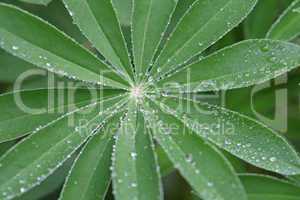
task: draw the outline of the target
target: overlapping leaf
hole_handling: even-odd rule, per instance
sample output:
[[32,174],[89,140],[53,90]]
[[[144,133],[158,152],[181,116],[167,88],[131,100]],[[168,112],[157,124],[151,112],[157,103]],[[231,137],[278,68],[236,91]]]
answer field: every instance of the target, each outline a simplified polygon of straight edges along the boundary
[[144,119],[140,112],[136,110],[134,103],[131,103],[127,114],[116,136],[116,142],[113,154],[113,170],[112,175],[115,198],[118,200],[126,200],[137,199],[141,200],[154,199],[162,199],[162,195],[159,171],[157,171],[157,163],[153,148],[153,142],[149,134],[145,133]]
[[[64,115],[69,112],[75,111],[78,108],[95,102],[100,98],[104,99],[116,95],[121,94],[116,90],[108,90],[98,91],[95,89],[91,90],[85,89],[36,89],[32,90],[16,91],[8,94],[0,95],[1,116],[0,117],[0,143],[8,140],[12,140],[23,136],[30,133],[35,130]],[[90,91],[97,95],[96,97],[91,97]]]
[[160,81],[159,84],[165,90],[171,90],[179,92],[214,91],[245,87],[260,83],[276,77],[289,71],[297,67],[300,63],[300,46],[284,42],[269,40],[247,40],[226,48],[225,48],[201,60],[186,67],[185,69],[177,71]]
[[154,54],[158,47],[158,45],[167,26],[170,17],[176,5],[177,0],[163,0],[165,1],[157,0],[153,0],[141,1],[135,0],[133,6],[134,9],[132,21],[132,33],[133,45],[134,61],[137,75],[139,78],[144,76],[150,66],[154,57]]
[[113,5],[111,1],[103,0],[83,0],[78,2],[77,0],[63,0],[68,10],[74,21],[99,52],[114,66],[119,70],[122,70],[127,81],[130,81],[133,76],[133,70],[130,63],[129,58],[124,40],[116,14]]
[[110,68],[103,64],[94,56],[54,27],[32,15],[15,7],[5,4],[0,4],[0,46],[7,51],[16,56],[39,67],[46,69],[49,71],[65,76],[72,79],[77,79],[101,85],[107,85],[113,87],[122,88],[126,87],[126,83],[110,70]]
[[241,175],[240,176],[241,180],[244,185],[248,195],[248,199],[251,200],[295,200],[299,199],[300,193],[300,188],[286,181],[285,181],[275,178],[268,176],[259,175],[253,174],[243,174]]
[[296,37],[300,35],[300,1],[296,0],[292,2],[292,3],[277,20],[273,25],[267,34],[267,37],[273,39],[289,41],[296,38]]
[[53,0],[19,0],[27,3],[37,4],[46,5],[47,5]]
[[295,151],[287,142],[284,138],[280,136],[270,129],[260,123],[240,114],[221,108],[203,103],[193,100],[187,100],[180,98],[165,98],[163,97],[156,100],[158,104],[162,107],[164,111],[173,115],[183,122],[184,122],[186,126],[205,139],[210,141],[234,155],[256,166],[279,173],[287,175],[300,174],[300,159]]
[[[249,14],[257,0],[163,0],[133,1],[131,38],[126,34],[126,41],[133,44],[126,45],[119,22],[125,16],[120,8],[121,2],[106,0],[84,0],[79,2],[74,0],[63,0],[75,23],[86,37],[105,59],[105,63],[54,27],[24,11],[10,5],[0,4],[0,46],[8,52],[36,66],[85,84],[104,85],[115,89],[105,90],[91,89],[100,93],[104,91],[104,95],[96,98],[96,102],[91,102],[90,90],[69,88],[65,89],[55,88],[20,91],[0,96],[0,105],[3,113],[0,117],[0,142],[12,140],[32,133],[0,158],[0,199],[9,199],[17,197],[39,184],[50,175],[83,144],[89,139],[73,166],[60,199],[104,199],[111,179],[113,183],[113,192],[117,200],[143,200],[163,198],[160,173],[155,149],[159,149],[162,155],[160,162],[164,164],[161,172],[166,173],[173,164],[201,198],[211,200],[234,200],[247,199],[246,190],[250,199],[269,198],[270,187],[262,191],[253,189],[253,183],[264,184],[270,181],[261,177],[240,176],[247,191],[223,154],[215,145],[244,160],[258,167],[286,175],[300,174],[300,159],[294,149],[280,136],[258,122],[231,111],[192,100],[185,100],[180,93],[230,89],[250,86],[276,77],[297,67],[300,63],[300,47],[291,43],[269,40],[248,40],[219,51],[180,70],[180,66],[186,64],[194,56],[202,53],[240,23]],[[290,13],[293,5],[293,12],[298,13],[296,1],[272,28],[291,34],[296,32],[296,28],[291,29],[295,15]],[[50,107],[50,112],[27,112],[13,102],[19,94],[25,107],[42,108],[50,103],[44,99],[50,96],[59,101]],[[294,196],[295,187],[272,180],[270,184],[276,188],[281,185],[284,191]],[[71,102],[64,98],[60,98],[60,94],[70,92],[76,97]],[[155,88],[150,85],[158,86],[159,97],[155,95]],[[274,198],[281,198],[279,188]],[[148,83],[142,82],[146,74]],[[148,70],[152,70],[152,76],[148,76]],[[128,56],[128,52],[132,53],[133,60]],[[102,129],[105,123],[109,129]]]
[[[112,111],[120,109],[120,106],[124,105],[124,101],[121,101],[122,97],[116,97],[106,100],[104,100],[97,104],[90,104],[63,116],[45,126],[40,128],[27,138],[22,141],[0,158],[0,195],[1,199],[11,199],[27,191],[44,180],[58,168],[65,160],[69,158],[71,154],[85,142],[88,137],[98,131],[98,130],[108,117],[112,116]],[[76,125],[75,128],[69,123],[73,122]],[[81,112],[87,112],[86,114],[82,114]]]
[[199,0],[194,2],[189,10],[184,15],[171,35],[156,63],[155,64],[156,73],[164,73],[188,60],[192,57],[202,52],[218,40],[242,21],[252,9],[257,1],[255,0],[246,1],[242,0]]
[[111,155],[112,151],[113,139],[113,133],[118,127],[118,122],[121,114],[117,114],[111,121],[111,124],[114,124],[115,128],[108,124],[98,134],[94,135],[86,145],[78,156],[71,171],[61,194],[60,200],[68,200],[76,199],[80,200],[97,199],[104,199],[109,186],[111,177],[110,174],[111,159],[109,155]]
[[158,142],[163,148],[171,161],[198,194],[205,199],[212,200],[225,199],[223,200],[247,199],[245,192],[239,180],[233,171],[232,167],[227,160],[223,157],[219,151],[209,144],[205,142],[194,133],[186,128],[178,119],[169,115],[162,113],[158,107],[152,103],[152,108],[148,107],[146,112],[147,120],[150,124],[154,136]]

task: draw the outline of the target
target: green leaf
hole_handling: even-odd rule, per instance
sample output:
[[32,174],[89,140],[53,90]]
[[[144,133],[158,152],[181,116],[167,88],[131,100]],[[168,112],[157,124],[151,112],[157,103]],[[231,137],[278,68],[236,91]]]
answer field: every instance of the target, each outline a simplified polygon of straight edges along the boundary
[[223,49],[195,63],[190,65],[184,69],[176,72],[168,77],[160,81],[159,85],[166,84],[165,89],[169,91],[168,87],[172,90],[181,92],[212,91],[224,90],[236,88],[240,88],[262,83],[285,73],[299,66],[300,62],[300,46],[289,43],[279,41],[267,40],[247,40]]
[[299,13],[300,5],[300,0],[296,0],[292,2],[292,3],[283,13],[272,26],[268,33],[267,32],[267,37],[271,39],[282,40],[284,40],[289,41],[294,39],[298,36],[300,35],[300,11]]
[[125,26],[130,26],[132,13],[132,0],[112,0],[114,7],[115,5],[117,16],[118,14],[118,18],[121,24]]
[[0,82],[11,83],[15,81],[18,77],[21,74],[27,70],[34,68],[35,67],[26,62],[11,55],[4,51],[5,50],[0,49],[0,66],[1,70],[0,77]]
[[132,67],[130,63],[128,54],[125,43],[115,11],[111,1],[103,0],[83,0],[78,2],[78,0],[63,0],[68,10],[74,21],[85,35],[92,43],[95,47],[107,60],[110,63],[119,70],[123,70],[124,74],[128,81],[133,77],[133,72]]
[[132,20],[132,34],[133,46],[134,60],[137,76],[140,78],[145,75],[149,67],[153,64],[152,62],[160,41],[165,30],[172,13],[176,5],[177,0],[163,0],[165,1],[157,0],[147,0],[143,1],[135,0],[133,4],[134,11]]
[[159,172],[157,169],[157,163],[153,147],[153,143],[149,134],[145,131],[143,115],[139,112],[136,111],[136,107],[131,103],[129,107],[129,110],[116,136],[116,142],[113,155],[113,170],[112,174],[113,180],[114,195],[117,200],[130,200],[135,199],[142,200],[155,199],[159,200],[162,199],[162,192]]
[[15,141],[10,141],[8,142],[0,143],[0,157],[10,148],[15,144]]
[[156,153],[158,158],[158,162],[162,176],[166,176],[170,174],[174,169],[172,162],[170,160],[165,152],[162,147],[157,147],[156,149]]
[[19,0],[27,3],[38,4],[45,5],[45,6],[49,4],[52,0]]
[[183,123],[170,115],[165,114],[159,110],[156,106],[151,105],[152,109],[148,108],[149,113],[146,118],[152,130],[154,137],[162,147],[174,165],[193,188],[202,198],[209,200],[223,199],[226,200],[238,200],[247,199],[246,194],[241,183],[235,173],[231,165],[221,153],[215,148],[201,139],[201,138],[191,131],[187,130]]
[[[0,122],[0,143],[6,141],[15,139],[24,136],[56,119],[64,115],[69,112],[73,111],[79,107],[87,105],[96,101],[99,97],[103,99],[110,97],[119,95],[120,93],[116,90],[105,90],[101,91],[84,89],[35,89],[33,90],[16,91],[14,92],[0,95],[0,105],[1,109]],[[91,92],[97,95],[97,97],[91,97]]]
[[67,159],[87,140],[87,138],[97,132],[101,125],[118,110],[123,106],[125,102],[121,101],[122,97],[117,97],[105,100],[104,100],[97,104],[92,104],[80,108],[76,111],[67,114],[53,122],[37,130],[30,136],[26,138],[0,158],[0,199],[11,199],[24,193],[39,184],[55,171]]
[[300,187],[300,175],[294,175],[292,176],[288,176],[287,178],[289,179],[294,183]]
[[177,5],[173,14],[168,28],[168,32],[170,33],[174,31],[174,29],[180,20],[185,14],[193,4],[193,3],[198,0],[178,0]]
[[274,21],[277,17],[279,10],[279,4],[282,3],[278,0],[259,0],[255,8],[246,19],[243,25],[244,25],[244,29],[245,37],[248,39],[260,38],[264,38],[269,29]]
[[155,65],[158,72],[163,73],[170,71],[173,68],[184,63],[194,56],[198,55],[222,37],[236,26],[245,18],[255,5],[256,0],[202,0],[200,1],[196,1],[185,14],[178,24],[175,30],[171,35]]
[[300,195],[300,188],[286,181],[285,181],[275,178],[269,176],[252,174],[243,174],[239,176],[241,180],[244,185],[248,195],[248,199],[251,200],[298,200]]
[[64,34],[57,29],[46,22],[16,7],[6,4],[0,3],[0,47],[1,47],[10,53],[24,60],[44,69],[69,78],[94,83],[92,84],[105,85],[120,88],[126,87],[126,83],[121,80],[118,75],[113,72],[104,64],[98,59]]
[[117,120],[119,120],[120,115],[117,115],[113,120],[98,133],[92,137],[82,150],[74,164],[67,179],[60,197],[61,200],[71,200],[75,199],[82,200],[104,199],[110,182],[110,175],[111,157],[113,141],[112,134],[118,126]]
[[74,156],[71,156],[73,157],[69,159],[43,182],[37,186],[33,188],[24,194],[18,197],[14,198],[14,200],[39,200],[45,198],[46,198],[47,195],[52,194],[57,191],[60,190],[71,167],[73,162],[74,162]]
[[165,98],[163,97],[155,100],[164,111],[173,115],[184,123],[190,129],[205,139],[208,140],[236,156],[255,166],[282,174],[287,175],[300,174],[300,159],[297,153],[285,139],[267,127],[257,121],[242,115],[226,109],[193,100],[186,100],[182,98]]

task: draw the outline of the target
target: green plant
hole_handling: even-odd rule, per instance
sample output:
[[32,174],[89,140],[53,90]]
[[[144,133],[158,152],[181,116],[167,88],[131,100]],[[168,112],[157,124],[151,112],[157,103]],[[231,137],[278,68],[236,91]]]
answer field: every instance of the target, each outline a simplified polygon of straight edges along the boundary
[[[126,43],[118,19],[120,13],[109,0],[63,0],[75,23],[98,51],[99,58],[81,46],[55,27],[23,10],[7,4],[0,4],[0,44],[3,49],[17,57],[76,83],[76,88],[70,87],[41,88],[17,91],[0,96],[1,113],[0,120],[0,142],[23,138],[20,142],[5,153],[0,159],[0,199],[11,199],[21,195],[42,182],[81,148],[63,188],[60,199],[103,199],[112,180],[113,192],[116,199],[162,199],[161,171],[159,165],[156,151],[161,148],[173,165],[189,183],[197,195],[204,199],[250,199],[257,196],[266,197],[252,188],[255,183],[273,182],[274,188],[282,186],[297,192],[290,195],[296,198],[299,193],[294,185],[267,177],[248,175],[237,176],[231,164],[219,149],[225,150],[235,156],[257,167],[286,176],[300,174],[300,160],[297,153],[285,139],[266,126],[250,118],[227,109],[199,101],[196,96],[201,93],[246,87],[272,79],[297,67],[300,63],[300,47],[296,44],[270,39],[255,39],[243,41],[215,52],[207,57],[206,50],[243,21],[256,4],[257,0],[215,0],[187,1],[165,0],[133,1],[133,5],[131,42]],[[49,102],[45,101],[50,91],[54,99],[61,100],[46,111],[39,110],[29,114],[17,106],[14,100],[16,95],[20,95],[25,103],[35,108],[48,107]],[[273,27],[267,36],[288,40],[298,34],[298,29],[292,35],[276,34],[277,27]],[[62,93],[75,95],[72,102],[60,98]],[[90,92],[97,94],[97,99],[91,97]],[[289,33],[293,26],[289,26],[285,33]],[[188,11],[182,12],[181,7],[186,7]],[[70,126],[70,117],[74,126]]]

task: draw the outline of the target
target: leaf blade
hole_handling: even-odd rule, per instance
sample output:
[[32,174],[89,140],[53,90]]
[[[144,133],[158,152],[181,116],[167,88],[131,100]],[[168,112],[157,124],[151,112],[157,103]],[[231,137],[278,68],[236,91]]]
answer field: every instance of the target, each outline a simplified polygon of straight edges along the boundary
[[125,77],[129,82],[133,77],[133,73],[128,54],[126,47],[124,38],[121,31],[120,25],[117,18],[113,5],[111,1],[101,0],[84,0],[79,2],[75,0],[64,0],[66,7],[69,11],[74,21],[99,52],[116,68],[123,71]]
[[52,0],[19,0],[27,3],[38,4],[40,4],[45,6],[49,4]]
[[269,128],[262,124],[250,118],[226,109],[204,103],[194,100],[174,97],[166,98],[163,97],[160,101],[161,102],[160,106],[164,111],[173,115],[184,123],[188,128],[192,130],[200,136],[241,159],[255,166],[271,171],[285,175],[292,175],[300,173],[300,159],[297,153],[291,145],[281,136],[277,134]]
[[276,21],[272,26],[265,37],[272,39],[289,41],[295,39],[300,33],[300,27],[299,29],[300,23],[299,24],[300,18],[300,12],[296,10],[300,8],[300,1],[296,0],[291,3],[291,4]]
[[[41,19],[34,16],[12,5],[0,3],[0,31],[1,35],[0,46],[8,52],[18,57],[39,67],[60,75],[66,76],[71,79],[77,79],[96,84],[105,85],[120,88],[126,88],[126,82],[119,80],[119,76],[112,72],[109,68],[93,55],[71,39],[62,32]],[[9,24],[6,19],[10,19]]]
[[[104,199],[110,182],[110,172],[111,160],[110,156],[112,152],[113,140],[112,135],[109,133],[114,130],[106,126],[101,132],[93,136],[87,143],[81,152],[78,156],[73,166],[67,179],[63,189],[60,195],[61,200],[76,199],[80,200],[95,199]],[[120,116],[118,115],[113,118],[111,123],[115,123]]]
[[300,194],[300,188],[286,181],[282,180],[269,176],[254,174],[241,174],[240,176],[241,180],[245,186],[245,188],[249,196],[249,200],[276,199],[280,200],[281,199],[295,199],[299,198]]
[[[184,69],[169,75],[170,76],[160,81],[158,85],[162,86],[164,84],[177,83],[170,87],[172,90],[184,92],[211,91],[215,91],[239,88],[261,83],[276,77],[297,67],[300,63],[300,59],[299,55],[300,51],[300,46],[284,42],[265,39],[259,40],[246,40],[229,47],[227,47],[195,63],[188,66]],[[165,87],[167,91],[169,86]]]
[[150,66],[160,41],[168,23],[170,17],[177,3],[177,0],[164,0],[166,1],[152,0],[142,1],[134,0],[133,3],[133,9],[132,27],[133,49],[133,54],[136,70],[137,76],[141,79],[144,75]]
[[145,130],[142,114],[135,111],[135,106],[131,102],[127,116],[120,129],[116,139],[116,144],[113,155],[113,180],[114,194],[116,199],[129,200],[133,199],[146,200],[150,198],[153,199],[162,199],[162,193],[159,173],[156,168],[157,164],[154,153],[150,136],[142,130]]
[[[65,114],[74,110],[78,107],[87,105],[98,100],[90,96],[90,92],[97,94],[97,96],[104,99],[120,94],[118,91],[110,90],[105,90],[99,93],[97,90],[75,89],[58,89],[41,89],[18,91],[1,95],[0,96],[0,105],[2,109],[0,119],[0,143],[22,137],[23,136],[29,134],[37,128],[47,124],[52,121],[55,120]],[[61,99],[57,104],[55,99]]]
[[163,148],[174,165],[202,198],[211,200],[220,199],[247,199],[246,194],[241,183],[235,174],[233,168],[223,155],[215,148],[209,144],[204,142],[203,140],[191,131],[188,131],[182,123],[169,115],[163,113],[154,105],[150,105],[147,112],[157,114],[147,114],[147,120],[153,132],[154,137]]
[[[160,68],[159,71],[165,73],[169,71],[174,67],[177,67],[187,61],[193,56],[199,54],[218,40],[242,21],[252,9],[256,3],[256,0],[247,1],[239,0],[213,0],[215,1],[207,0],[202,1],[197,1],[193,3],[188,12],[183,17],[177,26],[177,27],[171,36],[155,65]],[[196,23],[194,19],[198,19]]]
[[[0,166],[1,170],[0,183],[1,198],[7,199],[19,196],[38,184],[50,175],[78,148],[82,145],[93,132],[98,130],[103,122],[109,115],[101,113],[103,115],[99,117],[99,109],[103,108],[120,109],[120,106],[124,105],[124,101],[118,97],[98,104],[94,110],[85,115],[80,114],[80,111],[86,111],[95,105],[94,104],[88,105],[53,122],[44,127],[40,128],[37,132],[26,138],[0,158]],[[74,120],[76,126],[69,126],[69,118],[67,118],[73,114]],[[93,123],[99,124],[96,128],[95,128]],[[63,131],[56,131],[60,127]],[[22,151],[22,155],[18,153]],[[14,169],[10,167],[14,165]],[[83,119],[88,120],[83,122]],[[120,103],[121,105],[115,104]]]

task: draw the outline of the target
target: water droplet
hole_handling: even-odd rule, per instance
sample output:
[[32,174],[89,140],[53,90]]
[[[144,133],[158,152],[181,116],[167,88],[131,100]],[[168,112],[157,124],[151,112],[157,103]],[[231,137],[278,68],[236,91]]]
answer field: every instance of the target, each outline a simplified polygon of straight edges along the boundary
[[20,48],[17,46],[12,46],[13,51],[14,50],[18,50]]
[[270,160],[272,162],[274,162],[278,159],[275,157],[271,157]]
[[133,152],[131,152],[131,156],[133,160],[135,160],[137,156],[137,153]]
[[21,193],[23,193],[27,190],[25,188],[21,187],[20,190]]

